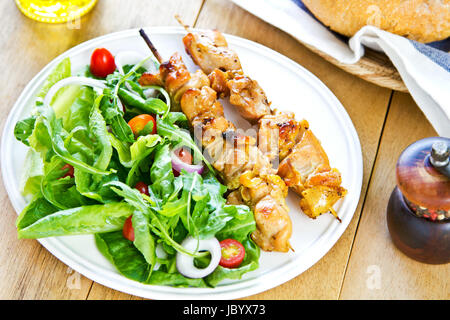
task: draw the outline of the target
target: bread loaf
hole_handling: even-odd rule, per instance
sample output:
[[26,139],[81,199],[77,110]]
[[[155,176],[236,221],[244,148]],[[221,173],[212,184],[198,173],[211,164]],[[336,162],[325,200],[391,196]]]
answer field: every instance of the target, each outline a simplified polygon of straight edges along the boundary
[[450,35],[450,0],[302,0],[306,6],[321,22],[335,31],[347,36],[352,36],[365,25],[372,25],[384,30],[424,43],[447,39]]

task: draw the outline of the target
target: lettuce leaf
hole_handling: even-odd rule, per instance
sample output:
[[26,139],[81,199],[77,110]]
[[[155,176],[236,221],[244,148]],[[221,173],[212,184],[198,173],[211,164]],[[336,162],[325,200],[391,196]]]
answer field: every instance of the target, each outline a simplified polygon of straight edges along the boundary
[[[69,209],[55,212],[44,216],[33,223],[22,228],[18,227],[18,235],[19,239],[27,238],[32,239],[57,236],[70,235],[90,234],[122,230],[126,218],[133,214],[135,208],[123,202],[113,202],[107,204],[84,206]],[[26,216],[35,211],[28,209],[20,220],[23,220]]]
[[37,99],[38,98],[44,99],[46,95],[52,86],[61,80],[71,76],[71,63],[69,58],[65,58],[53,69],[45,81],[43,85],[37,95]]
[[58,208],[53,205],[43,197],[39,191],[30,202],[24,209],[21,213],[16,220],[16,225],[19,230],[25,228],[39,220],[44,217],[58,211]]
[[44,174],[44,164],[40,154],[33,149],[29,148],[26,155],[21,176],[20,185],[20,190],[22,194],[26,197],[37,194],[40,191],[41,181]]

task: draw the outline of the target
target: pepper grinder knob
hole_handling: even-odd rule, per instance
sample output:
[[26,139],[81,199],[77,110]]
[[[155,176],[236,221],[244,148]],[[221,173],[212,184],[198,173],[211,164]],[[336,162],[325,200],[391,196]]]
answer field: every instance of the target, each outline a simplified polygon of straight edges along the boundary
[[433,166],[438,169],[441,168],[445,167],[449,165],[449,161],[450,151],[448,145],[443,141],[438,141],[434,143],[433,143],[430,156],[430,161]]

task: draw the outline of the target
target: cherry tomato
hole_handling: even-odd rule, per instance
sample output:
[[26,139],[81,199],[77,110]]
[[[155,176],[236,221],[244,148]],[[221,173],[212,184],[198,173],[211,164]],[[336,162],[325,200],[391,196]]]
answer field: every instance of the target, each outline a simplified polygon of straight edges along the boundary
[[98,48],[94,50],[91,56],[90,66],[90,70],[93,75],[99,77],[104,78],[108,75],[113,73],[116,68],[115,61],[113,56],[107,49],[103,48]]
[[229,268],[235,268],[239,266],[242,262],[245,256],[245,250],[242,244],[238,241],[234,239],[226,239],[221,241],[220,240],[221,252],[222,255],[219,263],[222,267]]
[[141,114],[131,119],[128,123],[128,124],[131,128],[135,136],[138,136],[144,134],[156,134],[157,130],[156,129],[156,122],[153,116],[152,116],[148,114]]
[[69,164],[65,164],[62,168],[61,166],[61,170],[67,170],[67,171],[61,178],[69,177],[72,178],[74,177],[74,168],[73,166]]
[[134,231],[132,224],[132,215],[125,220],[125,222],[123,228],[123,236],[127,239],[131,241],[134,241],[135,238]]
[[139,192],[148,196],[149,196],[149,192],[148,185],[145,183],[141,181],[137,183],[136,184],[134,188],[138,190]]
[[[175,149],[174,153],[181,161],[187,164],[192,164],[192,156],[190,152],[185,148],[180,148],[176,150]],[[173,172],[175,177],[178,177],[180,173],[174,169],[172,169]]]
[[179,159],[183,161],[184,163],[188,164],[192,164],[192,156],[190,152],[190,151],[185,148],[180,148],[174,151],[175,155],[177,155]]
[[[133,242],[135,238],[134,233],[134,229],[132,225],[132,216],[131,216],[126,219],[126,220],[124,224],[123,231],[123,236],[127,239]],[[140,192],[149,196],[148,185],[141,181],[137,183],[136,182],[135,189],[136,189]]]

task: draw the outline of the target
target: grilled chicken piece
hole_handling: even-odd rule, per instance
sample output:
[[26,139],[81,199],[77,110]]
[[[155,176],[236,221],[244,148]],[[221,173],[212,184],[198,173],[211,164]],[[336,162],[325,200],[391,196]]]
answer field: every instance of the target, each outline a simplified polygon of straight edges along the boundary
[[310,127],[306,120],[296,121],[294,112],[274,112],[274,114],[263,116],[258,122],[258,144],[263,153],[274,163],[277,158],[280,162],[288,155],[291,153],[295,146],[301,139],[305,131]]
[[330,167],[328,158],[319,141],[310,130],[306,130],[301,139],[296,145],[292,151],[280,164],[278,169],[278,173],[284,180],[287,186],[291,188],[303,198],[300,201],[300,205],[305,214],[312,218],[315,218],[323,213],[330,212],[339,219],[332,207],[339,199],[344,197],[347,191],[341,185],[341,177],[339,171]]
[[194,73],[190,73],[187,69],[181,57],[178,53],[174,53],[169,60],[161,64],[159,68],[159,73],[155,74],[148,73],[144,73],[139,80],[139,83],[143,86],[155,85],[158,86],[164,86],[171,97],[173,106],[172,111],[180,111],[180,100],[185,91],[190,88],[201,88],[205,86],[209,86],[210,84],[208,77],[200,70]]
[[265,93],[259,85],[257,81],[253,80],[246,76],[240,75],[236,75],[233,79],[228,81],[227,84],[230,94],[229,100],[237,109],[243,118],[253,124],[257,122],[262,117],[271,113],[270,104],[266,97]]
[[290,248],[288,240],[291,236],[292,230],[292,226],[291,221],[288,215],[286,215],[286,209],[280,205],[281,204],[269,195],[259,201],[253,209],[256,223],[258,227],[252,234],[252,239],[261,247],[269,251],[276,250],[276,251],[287,252]]
[[192,58],[195,63],[207,74],[209,74],[216,68],[223,70],[238,70],[242,68],[238,57],[236,53],[228,48],[227,42],[224,36],[218,31],[214,30],[210,30],[205,32],[200,32],[195,34],[189,33],[182,39],[187,52]]
[[234,73],[231,71],[223,71],[217,68],[207,75],[210,81],[210,84],[211,88],[215,90],[219,96],[219,97],[224,98],[229,96],[230,95],[230,91],[228,85],[228,81],[232,80],[234,77]]
[[251,123],[254,124],[265,115],[271,114],[270,104],[264,92],[257,81],[251,79],[243,74],[242,70],[233,70],[223,71],[216,68],[208,76],[212,87],[222,98],[229,97],[230,103],[235,106],[242,117]]
[[235,190],[231,192],[230,192],[227,197],[227,201],[226,203],[230,205],[241,205],[245,204],[243,199],[242,198],[240,193],[239,190]]

